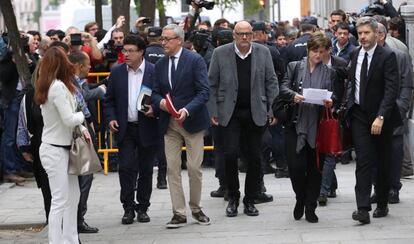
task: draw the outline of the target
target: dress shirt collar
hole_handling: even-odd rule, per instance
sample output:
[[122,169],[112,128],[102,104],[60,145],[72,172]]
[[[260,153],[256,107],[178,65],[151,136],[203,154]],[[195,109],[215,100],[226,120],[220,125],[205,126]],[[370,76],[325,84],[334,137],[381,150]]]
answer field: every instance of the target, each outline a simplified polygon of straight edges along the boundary
[[365,52],[367,52],[369,57],[372,57],[373,53],[374,53],[377,46],[377,42],[371,49],[367,51],[363,48],[361,48],[360,53],[361,55],[365,55]]
[[137,68],[139,69],[135,70],[131,67],[127,65],[126,68],[127,66],[127,71],[129,72],[138,73],[140,71],[143,73],[145,69],[145,59],[143,59],[141,65]]
[[248,52],[244,55],[243,55],[237,47],[236,43],[234,43],[235,51],[235,52],[240,58],[244,60],[245,59],[251,54],[252,50],[252,44],[251,44]]
[[181,47],[178,52],[174,55],[168,57],[171,58],[173,56],[176,58],[174,59],[178,61],[182,53],[183,48]]

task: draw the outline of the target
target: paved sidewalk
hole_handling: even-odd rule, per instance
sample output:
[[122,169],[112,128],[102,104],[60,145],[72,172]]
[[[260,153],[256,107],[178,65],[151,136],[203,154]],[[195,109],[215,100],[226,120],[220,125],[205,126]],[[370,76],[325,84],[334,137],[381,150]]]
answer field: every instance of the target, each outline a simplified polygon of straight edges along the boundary
[[[259,217],[249,217],[243,214],[242,206],[239,207],[239,216],[235,218],[227,218],[224,213],[226,204],[222,199],[213,198],[209,196],[210,191],[216,189],[218,185],[213,169],[204,169],[203,201],[204,211],[212,220],[212,224],[208,226],[199,226],[191,218],[190,212],[188,216],[189,224],[185,227],[174,230],[165,229],[165,224],[172,217],[169,190],[159,190],[154,187],[149,214],[151,218],[151,223],[135,223],[125,226],[120,223],[123,212],[119,199],[119,183],[117,174],[112,173],[108,176],[97,174],[94,181],[89,198],[88,211],[86,219],[90,225],[99,227],[99,234],[81,234],[82,243],[110,244],[138,243],[146,244],[165,243],[172,244],[195,243],[199,244],[228,243],[246,244],[283,243],[356,243],[395,244],[414,243],[414,182],[412,178],[403,180],[403,188],[400,194],[401,204],[390,205],[390,214],[387,218],[379,219],[371,219],[371,225],[361,226],[351,219],[351,213],[355,210],[354,183],[354,170],[355,164],[343,165],[338,164],[337,173],[339,184],[338,195],[337,199],[329,199],[328,206],[318,208],[319,224],[310,224],[303,219],[299,221],[294,221],[292,213],[295,200],[289,179],[277,179],[272,175],[265,175],[265,183],[269,193],[274,195],[275,202],[257,205],[260,212]],[[40,233],[3,230],[5,226],[20,224],[42,223],[44,219],[41,194],[34,181],[23,187],[15,187],[5,190],[0,185],[0,244],[22,243],[47,243],[47,227]],[[183,177],[186,193],[188,197],[188,178],[184,170]],[[240,174],[243,179],[245,175]]]

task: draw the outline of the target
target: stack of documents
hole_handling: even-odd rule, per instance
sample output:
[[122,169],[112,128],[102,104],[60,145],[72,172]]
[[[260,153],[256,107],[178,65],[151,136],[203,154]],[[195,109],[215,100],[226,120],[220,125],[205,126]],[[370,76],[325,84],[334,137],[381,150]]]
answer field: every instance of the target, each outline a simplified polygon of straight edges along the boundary
[[304,89],[303,90],[303,95],[305,98],[304,102],[307,103],[320,105],[324,105],[323,100],[330,99],[331,99],[332,94],[333,93],[325,89],[318,89],[310,88],[306,88]]

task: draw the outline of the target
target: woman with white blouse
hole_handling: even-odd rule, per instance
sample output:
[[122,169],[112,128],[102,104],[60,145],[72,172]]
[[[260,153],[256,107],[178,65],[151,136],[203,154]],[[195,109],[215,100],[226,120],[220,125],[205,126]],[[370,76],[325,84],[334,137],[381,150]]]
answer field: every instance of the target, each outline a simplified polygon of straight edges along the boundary
[[76,126],[80,126],[82,133],[90,144],[91,138],[86,128],[81,125],[85,119],[82,111],[76,112],[76,103],[74,98],[75,88],[71,80],[74,75],[74,68],[61,48],[57,47],[51,47],[46,51],[44,56],[40,65],[39,76],[35,85],[35,102],[40,105],[44,124],[42,136],[42,143],[39,150],[39,153],[42,165],[47,172],[52,196],[52,201],[49,216],[49,244],[74,244],[79,242],[77,228],[77,208],[80,194],[78,180],[77,176],[68,174],[69,151],[72,141],[72,132]]

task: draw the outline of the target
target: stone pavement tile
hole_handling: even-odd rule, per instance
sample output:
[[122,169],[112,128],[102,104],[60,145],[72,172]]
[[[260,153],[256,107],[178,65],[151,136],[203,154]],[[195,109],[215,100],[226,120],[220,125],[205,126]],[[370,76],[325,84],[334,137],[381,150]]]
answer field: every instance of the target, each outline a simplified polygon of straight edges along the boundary
[[387,225],[381,231],[375,230],[371,230],[363,231],[362,234],[363,235],[365,239],[371,240],[376,239],[381,239],[385,240],[390,239],[406,239],[410,238],[410,239],[414,240],[414,233],[413,228],[409,229],[395,229],[391,230],[387,229]]
[[362,237],[361,233],[357,230],[348,230],[332,229],[324,228],[322,229],[316,229],[311,232],[306,232],[301,234],[303,242],[309,242],[324,241],[329,242],[327,241],[350,240],[360,240]]
[[344,244],[412,244],[414,240],[410,239],[395,239],[383,240],[377,239],[375,240],[369,240],[351,241],[342,241],[339,243]]

